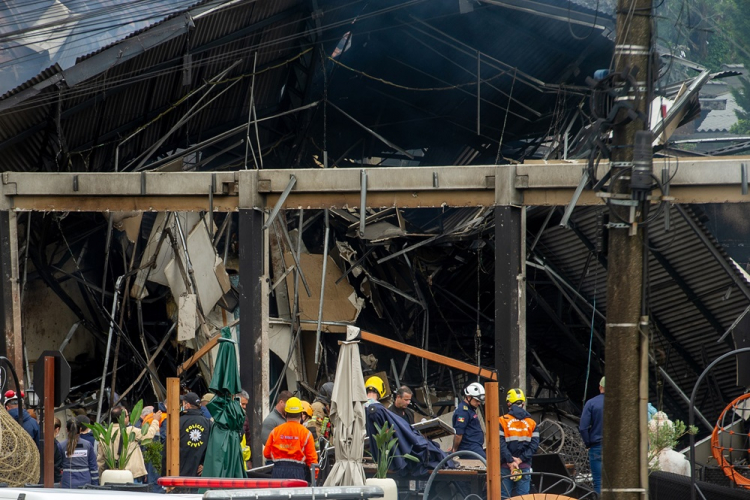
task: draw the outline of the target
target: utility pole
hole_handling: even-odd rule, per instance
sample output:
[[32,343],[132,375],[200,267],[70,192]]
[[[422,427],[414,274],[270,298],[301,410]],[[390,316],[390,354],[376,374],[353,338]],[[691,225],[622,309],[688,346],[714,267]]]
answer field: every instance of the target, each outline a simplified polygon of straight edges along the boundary
[[649,203],[647,199],[652,181],[652,149],[647,120],[653,76],[651,69],[652,23],[652,0],[618,0],[615,58],[615,72],[634,76],[635,82],[628,85],[621,78],[623,92],[615,102],[634,105],[630,112],[631,119],[625,120],[629,112],[626,108],[619,112],[614,130],[611,162],[610,216],[607,295],[605,416],[603,435],[602,500],[645,500],[648,496],[646,407],[648,396],[648,324],[644,304],[644,263],[648,257],[644,254],[645,228],[638,223],[646,219]]

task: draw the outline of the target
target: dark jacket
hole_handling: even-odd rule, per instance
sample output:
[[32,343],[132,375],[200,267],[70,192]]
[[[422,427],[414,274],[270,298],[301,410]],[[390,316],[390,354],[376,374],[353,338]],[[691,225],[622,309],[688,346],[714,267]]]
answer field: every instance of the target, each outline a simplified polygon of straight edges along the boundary
[[54,442],[55,446],[54,451],[54,464],[53,479],[54,483],[60,483],[62,476],[63,460],[64,452],[62,449],[60,442],[55,439]]
[[92,448],[95,447],[96,439],[95,441],[94,435],[90,432],[83,434],[79,434],[79,439],[81,439],[89,442],[92,446]]
[[404,419],[409,425],[414,425],[414,414],[412,410],[408,408],[399,408],[392,404],[388,409],[388,410]]
[[68,440],[64,441],[60,445],[63,451],[63,462],[61,484],[61,488],[79,488],[86,484],[99,485],[99,479],[97,459],[92,446],[88,441],[79,439],[72,456],[68,455],[67,450]]
[[587,449],[593,446],[600,445],[602,441],[603,418],[604,410],[604,394],[600,394],[586,402],[582,413],[579,428],[579,432]]
[[206,418],[210,420],[212,417],[210,413],[210,412],[206,406],[202,406],[200,407],[202,415]]
[[[25,410],[23,410],[22,419],[22,426],[32,438],[37,446],[39,446],[40,435],[40,431],[39,426],[36,420]],[[16,421],[18,417],[18,407],[8,410],[9,415]]]
[[211,425],[210,421],[203,416],[201,410],[196,408],[187,410],[180,418],[180,476],[192,477],[197,476],[198,467],[203,464],[204,459],[209,437]]

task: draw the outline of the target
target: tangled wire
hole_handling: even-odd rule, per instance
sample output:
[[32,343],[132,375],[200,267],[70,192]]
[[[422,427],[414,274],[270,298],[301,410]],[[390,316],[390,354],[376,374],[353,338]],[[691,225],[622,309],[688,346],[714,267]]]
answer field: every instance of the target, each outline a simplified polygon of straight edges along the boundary
[[565,464],[572,464],[574,468],[573,476],[576,483],[591,488],[593,484],[587,450],[581,438],[577,428],[560,421],[552,420],[543,420],[537,428],[540,435],[540,452],[560,454]]

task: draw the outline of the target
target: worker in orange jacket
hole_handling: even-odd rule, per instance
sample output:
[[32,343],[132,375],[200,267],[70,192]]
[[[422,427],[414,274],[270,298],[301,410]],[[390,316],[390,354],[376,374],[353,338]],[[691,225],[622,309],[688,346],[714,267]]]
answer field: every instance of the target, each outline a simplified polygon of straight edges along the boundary
[[265,458],[273,460],[274,466],[272,474],[273,478],[306,480],[306,474],[312,464],[316,464],[318,460],[313,438],[309,430],[301,424],[301,415],[303,411],[302,401],[295,397],[290,397],[285,404],[285,410],[287,422],[273,429],[265,445],[263,452]]
[[501,473],[502,499],[529,494],[530,489],[532,458],[539,446],[539,434],[536,428],[536,423],[531,416],[524,408],[526,400],[523,390],[519,388],[513,388],[508,391],[506,398],[508,413],[500,417]]

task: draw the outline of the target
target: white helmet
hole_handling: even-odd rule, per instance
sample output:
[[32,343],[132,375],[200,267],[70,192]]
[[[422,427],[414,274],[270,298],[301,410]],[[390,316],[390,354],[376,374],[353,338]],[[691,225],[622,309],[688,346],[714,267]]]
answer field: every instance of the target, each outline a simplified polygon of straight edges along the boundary
[[473,382],[467,386],[464,390],[464,395],[472,397],[478,400],[482,403],[484,403],[485,397],[485,392],[484,388],[481,384],[477,382]]

